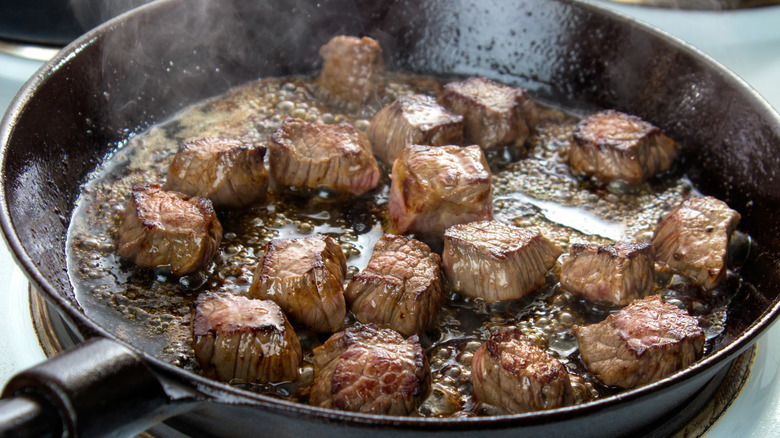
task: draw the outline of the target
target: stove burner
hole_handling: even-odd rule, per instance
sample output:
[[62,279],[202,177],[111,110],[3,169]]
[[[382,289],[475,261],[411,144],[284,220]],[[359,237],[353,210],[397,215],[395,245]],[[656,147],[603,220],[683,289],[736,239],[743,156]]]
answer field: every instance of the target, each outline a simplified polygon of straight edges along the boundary
[[[62,316],[55,307],[51,306],[35,288],[29,285],[29,295],[30,311],[34,330],[39,340],[41,348],[47,357],[51,357],[85,340]],[[185,438],[189,436],[167,425],[162,423],[136,436],[136,438]]]

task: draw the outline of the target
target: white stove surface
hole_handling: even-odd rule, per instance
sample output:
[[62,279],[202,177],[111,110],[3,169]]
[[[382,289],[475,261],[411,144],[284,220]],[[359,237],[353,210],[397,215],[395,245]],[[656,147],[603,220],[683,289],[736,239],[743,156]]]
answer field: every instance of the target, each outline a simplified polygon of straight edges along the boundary
[[[688,11],[660,9],[614,3],[601,0],[591,0],[595,3],[637,18],[685,41],[712,57],[736,73],[755,89],[776,108],[780,109],[780,11],[779,6],[735,11]],[[706,438],[751,438],[780,437],[780,327],[780,323],[776,323],[758,340],[758,352],[749,378],[741,392],[729,408],[706,434]],[[3,243],[0,247],[0,333],[4,334],[0,339],[0,385],[4,385],[13,374],[46,359],[32,325],[26,279]],[[41,62],[24,59],[0,53],[0,107],[4,111],[20,87],[40,66]]]
[[[9,377],[18,371],[36,364],[45,358],[32,325],[29,303],[27,279],[17,266],[7,247],[5,240],[0,243],[0,329],[5,335],[0,337],[0,380],[4,386]],[[4,112],[23,83],[38,70],[42,62],[17,57],[0,53],[0,111]]]

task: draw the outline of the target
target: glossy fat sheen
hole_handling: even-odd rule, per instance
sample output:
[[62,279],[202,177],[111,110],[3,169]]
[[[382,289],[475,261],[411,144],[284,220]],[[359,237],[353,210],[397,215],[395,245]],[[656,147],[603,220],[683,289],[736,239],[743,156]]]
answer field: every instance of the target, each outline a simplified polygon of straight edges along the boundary
[[728,242],[741,217],[739,213],[731,209],[723,202],[711,197],[696,197],[684,201],[664,218],[657,227],[652,242],[656,249],[657,260],[676,272],[686,276],[706,289],[713,289],[725,278],[727,270]]
[[384,163],[391,165],[406,146],[415,144],[437,146],[462,144],[463,140],[463,117],[452,113],[442,106],[438,104],[434,98],[426,95],[400,96],[395,102],[383,108],[374,116],[367,131],[367,135],[372,145],[374,152]]
[[405,148],[393,165],[389,204],[388,208],[392,223],[399,233],[415,232],[439,234],[452,225],[478,220],[493,219],[493,210],[491,183],[492,175],[483,152],[477,145],[465,147],[455,146],[433,146],[413,145]]
[[472,364],[472,375],[475,399],[500,407],[511,413],[519,413],[557,408],[571,404],[573,400],[573,393],[568,372],[565,366],[536,345],[517,328],[498,330],[474,353]]
[[163,267],[168,266],[175,275],[181,276],[199,271],[209,264],[218,250],[222,237],[222,227],[208,199],[199,197],[193,197],[176,192],[163,190],[157,184],[143,184],[134,187],[128,199],[119,232],[118,251],[120,255],[131,260],[138,265],[147,268]]
[[652,175],[670,168],[680,151],[680,147],[676,142],[665,135],[660,129],[638,117],[612,110],[606,110],[587,117],[580,122],[575,130],[568,158],[569,165],[574,172],[595,177],[604,182],[620,180],[632,185],[639,185]]
[[206,137],[181,144],[168,171],[165,189],[174,190],[193,196],[200,196],[210,199],[215,207],[243,207],[262,203],[266,197],[269,177],[264,165],[265,148],[252,146],[238,139],[228,138]]
[[357,319],[363,323],[374,323],[380,326],[392,328],[405,336],[421,333],[433,324],[441,304],[442,284],[440,269],[440,257],[422,242],[397,235],[385,234],[379,239],[374,248],[366,269],[352,277],[345,291],[345,297]]
[[451,111],[464,116],[464,134],[467,140],[475,143],[487,150],[506,145],[511,145],[520,150],[525,150],[525,145],[538,119],[536,107],[524,89],[517,87],[512,87],[481,77],[472,77],[463,81],[449,83],[444,86],[439,101]]
[[349,36],[336,36],[325,45],[320,48],[319,53],[323,60],[323,66],[317,82],[325,97],[339,103],[355,106],[384,96],[386,81],[385,74],[385,65],[381,46],[374,40],[367,37],[360,38]]
[[652,293],[654,289],[654,247],[646,243],[618,243],[605,246],[590,244],[575,244],[571,246],[569,255],[564,260],[561,270],[561,286],[574,294],[592,301],[616,305],[626,305],[638,298],[642,298]]
[[654,295],[634,302],[620,311],[610,315],[602,322],[587,326],[575,326],[574,333],[578,340],[581,357],[589,369],[606,385],[631,388],[655,382],[691,365],[702,356],[705,338],[703,330],[699,327],[697,319],[691,316],[685,311],[662,301],[660,296]]
[[314,406],[374,414],[407,415],[417,409],[428,394],[431,384],[430,369],[424,352],[416,335],[406,339],[391,329],[379,329],[371,324],[346,329],[332,336],[322,345],[314,349],[315,380],[310,393],[310,404]]
[[377,163],[372,153],[371,145],[365,134],[346,123],[331,125],[316,123],[310,123],[300,119],[287,117],[273,134],[268,144],[270,173],[279,185],[313,189],[325,188],[358,195],[362,194],[374,188],[377,184],[380,176]]
[[272,382],[293,381],[299,379],[299,368],[302,357],[301,347],[294,331],[279,306],[268,300],[254,300],[228,293],[219,294],[205,293],[198,297],[196,309],[193,320],[193,348],[198,362],[208,377],[227,382],[237,379],[247,382]]
[[536,230],[520,228],[497,221],[481,221],[449,227],[444,234],[444,248],[442,257],[444,270],[452,289],[466,296],[483,298],[486,302],[492,302],[519,299],[545,284],[545,276],[562,252],[560,248]]
[[255,271],[249,293],[250,297],[273,300],[294,320],[302,323],[313,330],[321,332],[334,332],[342,327],[346,311],[343,284],[346,273],[346,259],[341,248],[329,236],[318,235],[303,238],[271,240],[265,247],[265,255]]

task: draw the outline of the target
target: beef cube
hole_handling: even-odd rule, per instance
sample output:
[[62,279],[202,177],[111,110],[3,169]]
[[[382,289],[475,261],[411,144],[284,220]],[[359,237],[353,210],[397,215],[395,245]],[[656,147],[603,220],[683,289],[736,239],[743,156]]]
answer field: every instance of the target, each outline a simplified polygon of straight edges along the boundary
[[266,196],[269,177],[264,165],[265,148],[253,146],[238,139],[209,137],[186,142],[181,144],[168,171],[165,189],[178,191],[193,196],[200,196],[210,199],[215,207],[244,207],[262,203]]
[[669,169],[680,152],[680,147],[676,142],[665,135],[660,129],[638,117],[612,110],[605,110],[597,113],[582,120],[576,127],[568,156],[568,162],[571,169],[576,173],[593,176],[606,183],[618,180],[634,186],[639,185],[656,173]]
[[320,48],[319,53],[323,60],[323,67],[317,80],[317,84],[324,97],[331,100],[337,104],[343,104],[353,107],[384,97],[386,83],[385,72],[385,65],[382,50],[376,41],[367,37],[360,38],[348,36],[336,36],[325,45]]
[[511,413],[521,413],[562,407],[573,403],[574,397],[568,371],[564,365],[540,348],[517,328],[497,330],[474,354],[472,361],[472,377],[474,393],[477,400],[502,408]]
[[314,349],[315,376],[310,395],[310,404],[314,406],[374,414],[406,415],[414,411],[428,395],[431,383],[430,370],[425,354],[416,335],[406,339],[393,330],[378,328],[372,324],[347,329],[333,335],[322,345]]
[[227,382],[237,379],[245,382],[258,383],[293,381],[299,379],[299,368],[302,358],[302,350],[295,332],[278,305],[268,300],[254,300],[228,293],[203,293],[198,298],[192,325],[193,347],[196,358],[207,377]]
[[299,322],[317,332],[334,332],[341,328],[347,310],[343,293],[343,284],[346,273],[346,259],[340,247],[329,236],[317,235],[303,238],[287,239],[273,239],[266,245],[264,257],[255,271],[248,295],[253,298],[274,300],[294,321]]
[[546,284],[545,276],[563,251],[543,235],[534,230],[520,228],[497,221],[480,221],[449,227],[444,234],[444,248],[442,258],[445,274],[453,290],[470,297],[479,297],[488,302],[494,302],[518,299]]
[[270,169],[271,174],[279,185],[313,189],[325,188],[356,195],[360,195],[374,188],[377,184],[380,176],[377,162],[373,155],[371,146],[365,134],[346,123],[331,125],[306,122],[300,119],[287,117],[273,134],[268,144]]
[[380,110],[373,118],[367,132],[368,137],[374,150],[375,155],[388,165],[392,165],[402,150],[407,146],[415,144],[437,146],[463,143],[463,117],[452,113],[442,106],[438,104],[434,98],[426,95],[400,96],[396,101]]
[[492,175],[482,150],[477,146],[462,147],[456,146],[433,146],[412,145],[403,150],[393,165],[389,204],[389,212],[392,223],[399,233],[413,232],[435,234],[441,234],[447,228],[455,224],[493,218],[491,182]]
[[538,118],[536,107],[525,90],[519,87],[510,87],[482,77],[472,77],[462,81],[449,83],[444,86],[439,101],[451,111],[464,116],[464,135],[467,141],[474,142],[486,150],[508,145],[521,152],[525,152],[525,145]]
[[728,245],[731,236],[741,218],[739,213],[731,209],[723,202],[711,197],[696,197],[684,201],[664,218],[656,228],[652,242],[656,250],[656,258],[659,263],[691,279],[708,290],[715,288],[727,275]]
[[406,336],[422,332],[433,324],[440,305],[442,290],[440,267],[440,257],[431,251],[427,245],[417,240],[385,233],[377,242],[367,266],[363,271],[353,276],[345,291],[345,297],[358,321],[391,328]]
[[653,293],[654,283],[654,247],[646,243],[618,243],[604,246],[589,244],[571,244],[570,252],[563,262],[561,270],[561,286],[576,295],[594,302],[616,305],[626,305],[635,300]]
[[610,315],[602,322],[586,326],[575,326],[574,333],[578,341],[581,356],[588,369],[606,385],[627,388],[633,388],[660,380],[691,365],[702,356],[705,339],[703,330],[699,326],[697,319],[691,316],[684,310],[662,301],[661,296],[653,295],[636,301],[617,312]]
[[173,274],[181,276],[193,273],[206,267],[216,254],[222,239],[222,227],[209,200],[205,198],[188,196],[178,192],[162,190],[158,184],[143,184],[133,187],[127,202],[121,225],[118,232],[118,253],[143,268],[169,267]]

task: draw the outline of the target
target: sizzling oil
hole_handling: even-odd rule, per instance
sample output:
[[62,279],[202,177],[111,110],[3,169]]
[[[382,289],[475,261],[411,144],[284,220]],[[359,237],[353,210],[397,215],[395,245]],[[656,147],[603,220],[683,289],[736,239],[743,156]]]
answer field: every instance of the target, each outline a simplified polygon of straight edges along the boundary
[[[390,223],[386,210],[388,191],[387,168],[377,190],[356,199],[327,192],[301,193],[271,186],[267,205],[241,210],[217,211],[225,233],[219,254],[205,272],[177,278],[165,270],[140,269],[117,255],[115,244],[120,217],[131,187],[141,182],[164,184],[166,172],[181,141],[208,136],[236,136],[262,145],[287,114],[313,122],[332,123],[347,122],[365,131],[374,112],[400,95],[419,93],[435,95],[440,84],[429,78],[393,76],[383,101],[357,115],[339,111],[318,100],[310,77],[265,78],[234,89],[224,95],[185,110],[173,120],[157,126],[119,146],[83,187],[69,230],[68,270],[85,314],[113,328],[117,335],[154,355],[189,370],[199,372],[191,346],[190,320],[198,293],[209,291],[247,295],[255,268],[262,257],[265,244],[273,238],[326,234],[338,241],[348,260],[348,279],[367,265],[373,246]],[[494,214],[497,219],[523,227],[536,227],[565,250],[572,243],[607,243],[620,240],[649,241],[658,219],[693,191],[687,180],[670,175],[655,179],[638,189],[594,184],[571,176],[565,161],[568,142],[577,118],[560,110],[544,106],[528,157],[509,163],[498,154],[490,159],[493,170]],[[434,417],[500,414],[500,410],[473,402],[470,366],[474,352],[494,330],[507,325],[517,326],[569,368],[578,404],[616,391],[600,384],[580,361],[572,326],[599,321],[615,309],[590,304],[559,288],[560,262],[549,272],[546,285],[526,298],[508,303],[489,304],[448,291],[434,328],[421,337],[431,366],[433,389],[417,415]],[[712,294],[718,299],[706,299],[679,277],[659,276],[656,287],[668,301],[685,308],[699,319],[710,341],[724,329],[726,305],[737,288],[738,279],[732,274],[726,284]],[[327,338],[295,326],[305,352],[301,380],[291,384],[265,385],[231,382],[246,389],[305,403],[313,377],[311,350]],[[345,323],[354,324],[354,317],[348,313]]]

